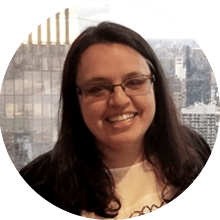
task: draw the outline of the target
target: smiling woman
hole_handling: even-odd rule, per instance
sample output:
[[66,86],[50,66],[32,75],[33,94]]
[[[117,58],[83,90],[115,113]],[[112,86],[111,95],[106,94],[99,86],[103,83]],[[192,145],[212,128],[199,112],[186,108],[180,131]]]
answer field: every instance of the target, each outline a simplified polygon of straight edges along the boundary
[[[104,154],[108,162],[106,165],[110,168],[122,167],[130,165],[143,159],[143,143],[144,135],[148,129],[155,115],[155,101],[153,89],[153,84],[148,84],[151,78],[146,78],[148,79],[144,85],[144,92],[142,92],[142,87],[133,90],[119,86],[114,86],[114,91],[106,96],[95,96],[89,102],[83,95],[79,96],[79,101],[82,114],[84,121],[96,139],[97,146],[101,146],[101,150]],[[143,56],[133,49],[127,46],[120,44],[95,44],[83,52],[79,63],[76,83],[79,85],[89,85],[88,82],[102,87],[103,83],[110,83],[118,85],[122,82],[126,81],[133,82],[130,80],[138,80],[140,76],[149,76],[151,70]],[[122,158],[116,162],[108,156],[110,155],[115,158],[116,151],[117,158]],[[129,157],[124,158],[125,151],[131,154]],[[134,78],[129,78],[130,73],[137,76]],[[103,80],[98,83],[96,79],[98,78]],[[101,101],[98,97],[102,97]],[[131,90],[133,93],[128,92]]]
[[61,121],[58,140],[53,149],[47,153],[37,158],[19,172],[34,190],[51,203],[71,213],[92,218],[128,218],[147,213],[161,207],[178,196],[192,183],[202,170],[208,159],[211,152],[209,147],[202,137],[195,132],[181,125],[176,112],[175,106],[168,91],[166,84],[165,75],[158,59],[149,45],[140,35],[128,28],[114,23],[104,22],[96,26],[87,28],[73,43],[67,55],[63,70],[60,101]]

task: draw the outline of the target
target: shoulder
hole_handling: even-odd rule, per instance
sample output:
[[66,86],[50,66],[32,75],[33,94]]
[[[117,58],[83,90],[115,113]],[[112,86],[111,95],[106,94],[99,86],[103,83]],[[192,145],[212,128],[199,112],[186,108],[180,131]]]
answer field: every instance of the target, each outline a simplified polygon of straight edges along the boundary
[[61,184],[58,184],[58,177],[63,177],[58,170],[60,166],[59,162],[53,160],[53,150],[52,150],[38,157],[22,169],[20,170],[20,174],[30,187],[42,197],[54,205],[60,208],[70,212],[74,214],[79,214],[80,212],[77,204],[73,204],[72,200],[75,199],[70,196],[72,192],[71,192],[69,187],[64,187],[67,185],[69,186],[71,183],[71,181],[64,180]]
[[51,163],[51,153],[50,151],[46,153],[42,155],[41,155],[35,159],[23,168],[19,172],[22,177],[32,189],[33,189],[40,195],[51,202],[52,199],[51,195],[53,194],[52,189],[53,191],[53,180],[55,177],[53,170],[53,167]]
[[50,157],[51,152],[50,151],[44,154],[39,156],[32,161],[19,171],[20,174],[26,181],[31,182],[31,178],[33,180],[41,175],[49,169],[51,160],[51,155]]

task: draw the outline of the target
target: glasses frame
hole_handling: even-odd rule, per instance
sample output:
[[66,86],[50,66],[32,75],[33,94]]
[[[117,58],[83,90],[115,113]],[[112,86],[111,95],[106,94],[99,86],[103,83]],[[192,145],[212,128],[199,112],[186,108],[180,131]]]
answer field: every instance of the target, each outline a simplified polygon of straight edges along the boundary
[[[119,84],[109,84],[109,88],[110,88],[109,90],[111,95],[114,91],[114,88],[118,86],[122,86],[121,87],[123,90],[124,92],[126,89],[125,85],[124,87],[123,85],[125,81],[136,78],[143,77],[147,77],[149,78],[151,83],[154,83],[155,81],[155,75],[151,73],[147,75],[142,75],[138,76],[125,79]],[[83,91],[84,89],[85,88],[93,85],[87,85],[80,88],[79,86],[76,86],[76,91],[78,95],[84,95]]]

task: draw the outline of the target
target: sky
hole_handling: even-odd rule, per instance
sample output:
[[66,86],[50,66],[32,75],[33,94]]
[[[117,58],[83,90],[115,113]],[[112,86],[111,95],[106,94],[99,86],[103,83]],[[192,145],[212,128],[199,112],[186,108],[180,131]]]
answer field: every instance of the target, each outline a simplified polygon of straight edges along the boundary
[[133,29],[146,38],[193,38],[183,27],[168,16],[157,10],[149,7],[144,4],[138,3],[119,1],[109,1],[101,0],[99,1],[95,1],[78,4],[76,7],[78,17],[96,21],[103,21],[107,20],[111,21],[118,22]]
[[[79,2],[73,5],[73,7],[69,7],[69,13],[70,17],[69,21],[69,25],[75,28],[69,28],[69,34],[70,42],[73,42],[80,32],[89,26],[97,24],[102,21],[112,21],[126,26],[136,31],[146,39],[153,38],[161,39],[165,38],[186,39],[191,39],[193,38],[180,24],[163,13],[157,10],[140,3],[107,0],[103,0],[83,1]],[[61,44],[65,44],[65,20],[64,9],[60,11],[60,38]],[[56,19],[55,14],[51,15],[50,14],[51,42],[56,42]],[[47,19],[43,20],[41,23],[41,36],[42,42],[47,42]],[[38,33],[37,26],[33,27],[32,34],[32,40],[34,44],[38,42]],[[28,43],[28,36],[26,36],[24,43]]]

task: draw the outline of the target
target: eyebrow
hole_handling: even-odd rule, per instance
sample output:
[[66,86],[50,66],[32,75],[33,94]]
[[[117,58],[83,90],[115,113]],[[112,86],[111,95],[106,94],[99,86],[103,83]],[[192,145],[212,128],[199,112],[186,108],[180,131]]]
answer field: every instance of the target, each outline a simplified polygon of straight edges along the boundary
[[[104,77],[94,77],[92,78],[85,83],[85,85],[88,85],[92,83],[103,82],[109,82],[110,80],[108,78]],[[134,71],[127,73],[124,75],[122,80],[129,78],[131,78],[137,76],[143,75],[143,73],[137,71]]]
[[143,73],[136,71],[135,71],[125,74],[123,78],[126,79],[127,78],[139,76],[143,75]]
[[109,81],[108,78],[102,77],[94,77],[92,78],[85,83],[85,85],[92,84],[90,83],[103,82],[108,82]]

